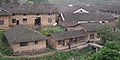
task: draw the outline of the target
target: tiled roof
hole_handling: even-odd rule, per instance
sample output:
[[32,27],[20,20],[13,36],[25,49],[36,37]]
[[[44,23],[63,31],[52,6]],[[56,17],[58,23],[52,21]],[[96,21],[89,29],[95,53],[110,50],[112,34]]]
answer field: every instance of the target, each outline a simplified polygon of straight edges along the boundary
[[0,16],[5,16],[12,15],[10,12],[0,7]]
[[120,12],[120,6],[108,5],[96,5],[100,8],[99,9],[103,10],[107,10],[116,12]]
[[10,29],[5,32],[5,35],[9,43],[13,43],[26,42],[35,41],[44,40],[47,38],[40,33],[32,29],[27,27],[27,26],[22,25],[18,25]]
[[58,11],[56,7],[55,8],[54,4],[36,4],[38,3],[34,4],[20,4],[16,3],[12,3],[10,4],[6,4],[0,5],[0,7],[1,7],[6,10],[13,14],[45,14],[52,13],[50,14],[58,13]]
[[78,25],[78,22],[76,21],[65,22],[67,21],[63,22],[59,22],[59,25],[63,27],[70,27]]
[[60,40],[66,39],[69,38],[74,38],[84,36],[88,35],[87,34],[84,30],[77,30],[75,31],[68,31],[56,33],[52,33],[51,36],[53,36],[55,39]]
[[111,14],[97,13],[63,13],[63,14],[65,21],[105,21],[114,20],[114,18]]
[[82,8],[83,9],[91,13],[94,12],[99,11],[99,8],[95,6],[91,6],[79,5],[70,5],[72,6],[66,5],[56,5],[56,6],[58,9],[60,13],[72,13],[77,10]]
[[80,26],[81,26],[89,32],[96,32],[96,31],[101,24],[99,23],[83,23],[85,24],[80,24]]

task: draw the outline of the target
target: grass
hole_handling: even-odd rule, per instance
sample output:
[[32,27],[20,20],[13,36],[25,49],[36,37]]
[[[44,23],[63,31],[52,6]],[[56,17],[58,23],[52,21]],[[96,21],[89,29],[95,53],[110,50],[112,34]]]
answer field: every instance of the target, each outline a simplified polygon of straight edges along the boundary
[[59,26],[54,26],[56,27],[51,27],[39,29],[37,30],[44,35],[46,35],[46,36],[52,33],[57,32],[63,32],[65,30],[63,28]]
[[72,58],[76,58],[80,60],[84,60],[88,57],[93,53],[93,49],[92,51],[91,47],[87,47],[85,48],[80,50],[76,50],[64,51],[57,51],[54,55],[50,55],[44,56],[37,58],[0,58],[0,60],[67,60]]
[[2,58],[1,56],[0,60],[23,60],[19,58]]
[[59,51],[54,54],[54,55],[42,57],[36,58],[33,60],[67,60],[71,58],[85,59],[86,58],[92,54],[92,52],[91,48],[84,48],[86,49],[78,50],[73,50],[65,52]]

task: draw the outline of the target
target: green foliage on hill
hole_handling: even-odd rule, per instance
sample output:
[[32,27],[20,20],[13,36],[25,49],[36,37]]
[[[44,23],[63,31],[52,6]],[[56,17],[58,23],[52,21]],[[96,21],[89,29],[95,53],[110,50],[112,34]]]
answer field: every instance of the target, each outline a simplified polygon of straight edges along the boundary
[[87,59],[89,60],[119,60],[120,59],[120,55],[119,51],[110,49],[108,48],[104,48],[102,49],[98,52],[93,55],[92,58]]
[[16,58],[2,58],[1,56],[0,60],[22,60],[24,59]]
[[6,38],[4,34],[4,31],[2,30],[0,30],[0,52],[4,55],[11,55],[13,52],[13,50],[11,50],[8,43]]
[[36,58],[2,58],[1,56],[0,60],[67,60],[73,58],[75,58],[83,60],[85,59],[93,53],[93,49],[92,51],[91,47],[87,47],[81,50],[77,50],[63,51],[57,51],[55,54],[51,55],[47,55],[42,57]]
[[98,35],[101,39],[101,44],[105,45],[107,41],[111,41],[116,40],[117,36],[117,35],[114,31],[114,29],[108,24],[104,24],[106,25],[103,25],[99,27],[98,26],[97,33]]
[[92,50],[91,48],[85,48],[81,50],[73,50],[64,52],[60,51],[59,51],[53,55],[46,56],[44,57],[37,58],[34,60],[67,60],[73,58],[81,59],[87,57],[91,55],[93,51]]
[[104,42],[103,47],[103,48],[96,53],[92,55],[92,56],[87,59],[88,60],[120,60],[120,40],[119,36],[120,34],[118,34],[118,32],[114,30],[114,29],[109,27],[105,25],[103,26],[101,26],[98,30],[98,34],[102,39],[101,40],[103,44]]

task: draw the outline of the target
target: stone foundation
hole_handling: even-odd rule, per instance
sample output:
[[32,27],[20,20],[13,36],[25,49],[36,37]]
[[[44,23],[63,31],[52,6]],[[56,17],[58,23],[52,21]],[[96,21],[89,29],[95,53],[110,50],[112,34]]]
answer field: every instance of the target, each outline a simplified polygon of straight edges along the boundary
[[36,49],[24,51],[21,52],[17,51],[19,52],[15,52],[14,51],[13,56],[17,56],[30,55],[40,54],[47,53],[48,52],[46,48],[37,50]]

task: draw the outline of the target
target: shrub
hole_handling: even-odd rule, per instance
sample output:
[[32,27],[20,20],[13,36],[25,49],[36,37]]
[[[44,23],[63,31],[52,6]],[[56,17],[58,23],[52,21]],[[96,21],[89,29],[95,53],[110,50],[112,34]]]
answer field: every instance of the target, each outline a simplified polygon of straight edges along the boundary
[[0,30],[0,52],[4,55],[11,55],[13,52],[14,51],[10,48],[6,38],[4,34],[4,31],[2,30]]

